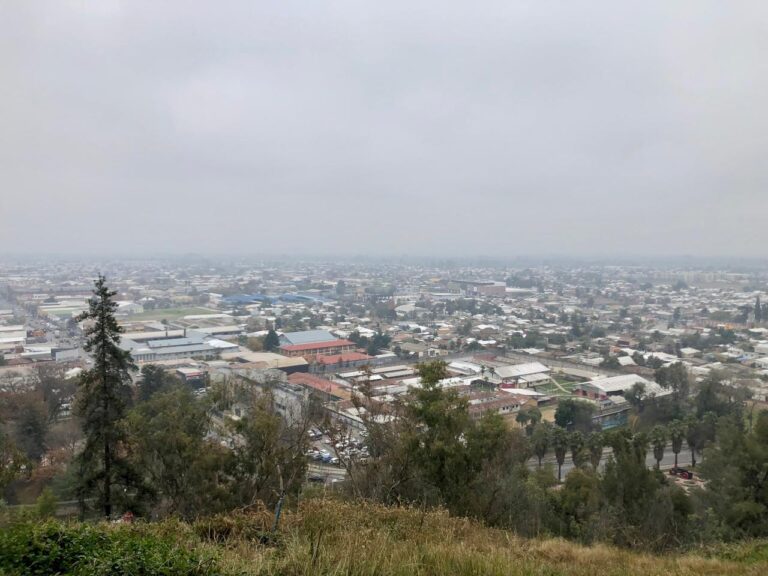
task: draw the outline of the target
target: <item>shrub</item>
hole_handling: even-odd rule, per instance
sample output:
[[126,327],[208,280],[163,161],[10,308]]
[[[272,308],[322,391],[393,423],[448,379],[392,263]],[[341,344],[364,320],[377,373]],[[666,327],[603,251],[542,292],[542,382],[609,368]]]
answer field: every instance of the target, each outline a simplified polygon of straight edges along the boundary
[[40,523],[23,522],[15,524],[0,533],[0,573],[11,575],[35,575],[70,574],[74,576],[141,576],[158,576],[205,575],[217,573],[215,558],[185,549],[171,540],[142,532],[130,526],[115,527],[106,525],[64,524],[53,520]]

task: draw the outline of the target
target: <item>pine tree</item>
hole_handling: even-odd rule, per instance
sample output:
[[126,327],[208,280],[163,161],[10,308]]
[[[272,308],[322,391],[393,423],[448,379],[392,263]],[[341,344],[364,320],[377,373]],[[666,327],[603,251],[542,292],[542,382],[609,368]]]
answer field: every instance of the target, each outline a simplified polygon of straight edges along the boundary
[[280,342],[278,334],[276,333],[274,329],[270,329],[265,337],[263,344],[264,351],[273,351],[280,346]]
[[89,309],[78,317],[78,321],[86,321],[84,349],[92,355],[93,367],[82,373],[78,388],[76,410],[81,419],[85,438],[84,448],[77,458],[80,473],[77,491],[82,513],[85,512],[86,498],[94,496],[105,517],[111,518],[114,500],[129,495],[128,490],[136,486],[138,477],[129,466],[124,454],[124,434],[121,422],[125,415],[131,398],[130,376],[129,371],[135,367],[129,352],[122,350],[119,346],[121,329],[113,314],[118,305],[112,300],[116,293],[107,287],[104,276],[99,275],[89,302]]

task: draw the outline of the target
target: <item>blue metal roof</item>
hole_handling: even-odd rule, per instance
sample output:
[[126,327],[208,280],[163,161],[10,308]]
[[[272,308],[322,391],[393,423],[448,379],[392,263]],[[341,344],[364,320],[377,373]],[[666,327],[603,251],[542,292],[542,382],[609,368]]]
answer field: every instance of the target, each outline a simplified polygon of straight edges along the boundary
[[233,295],[222,298],[222,301],[227,304],[234,305],[244,305],[264,301],[268,299],[266,295],[260,294],[239,294],[237,295]]

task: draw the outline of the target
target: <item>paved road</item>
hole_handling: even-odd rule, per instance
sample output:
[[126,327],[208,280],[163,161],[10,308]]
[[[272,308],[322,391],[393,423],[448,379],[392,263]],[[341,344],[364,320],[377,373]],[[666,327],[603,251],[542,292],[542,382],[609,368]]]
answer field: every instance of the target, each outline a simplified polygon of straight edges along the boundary
[[[321,478],[326,485],[342,480],[346,477],[346,472],[342,467],[311,462],[308,466],[308,477]],[[691,460],[691,455],[689,450],[685,447],[678,456],[678,466],[690,468]],[[668,446],[661,463],[661,468],[671,468],[674,464],[674,455]],[[562,474],[564,478],[574,467],[569,452],[562,468]],[[550,465],[556,470],[557,465],[554,456],[550,454],[542,460],[542,465]],[[612,449],[606,448],[603,452],[600,468],[603,469],[606,461],[612,453]],[[648,468],[654,468],[656,463],[650,451],[646,461]],[[534,469],[539,465],[535,457],[528,461],[529,468]],[[697,463],[701,462],[701,455],[697,459]]]
[[[678,465],[682,467],[690,467],[691,461],[691,454],[689,449],[685,448],[678,454]],[[661,461],[661,468],[668,468],[674,466],[674,455],[670,446],[668,446]],[[563,476],[567,474],[574,466],[569,452],[563,465],[562,470]],[[543,465],[550,464],[556,469],[557,464],[554,455],[548,454],[542,461]],[[603,468],[608,458],[612,453],[612,449],[608,448],[603,451],[603,457],[599,468]],[[650,450],[646,461],[648,468],[655,467],[656,462]],[[533,468],[538,466],[538,461],[535,457],[528,461],[528,467]],[[697,458],[697,465],[701,460],[700,454]]]
[[344,480],[346,476],[346,470],[338,466],[310,463],[308,466],[307,478],[321,478],[324,484],[332,484],[336,481]]

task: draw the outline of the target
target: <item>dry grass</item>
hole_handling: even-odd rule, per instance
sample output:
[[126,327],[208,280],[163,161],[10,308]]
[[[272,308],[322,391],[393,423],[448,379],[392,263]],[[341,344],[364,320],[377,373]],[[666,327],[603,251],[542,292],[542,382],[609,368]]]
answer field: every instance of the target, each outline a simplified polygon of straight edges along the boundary
[[223,569],[233,573],[263,575],[357,575],[425,576],[453,574],[460,575],[572,575],[597,576],[642,574],[657,575],[694,575],[767,574],[768,563],[735,561],[692,555],[655,556],[635,553],[602,545],[583,547],[560,539],[524,540],[502,530],[489,529],[470,520],[453,518],[442,512],[423,513],[415,509],[387,508],[370,504],[352,504],[329,500],[311,500],[303,503],[299,511],[285,514],[280,539],[274,546],[264,546],[246,533],[254,534],[268,528],[269,514],[260,512],[252,516],[229,517],[226,521],[239,527],[225,543],[203,545],[217,547]]
[[[206,518],[192,524],[171,520],[147,524],[140,522],[131,525],[101,524],[88,530],[110,531],[112,555],[106,565],[110,566],[137,559],[124,557],[127,551],[134,555],[141,553],[167,564],[174,556],[182,567],[189,557],[206,568],[197,572],[202,575],[303,576],[327,575],[350,576],[473,576],[477,575],[508,576],[607,576],[652,575],[667,576],[710,575],[715,576],[768,574],[768,542],[755,542],[738,545],[723,545],[694,554],[654,556],[600,545],[585,547],[559,539],[526,540],[502,530],[490,529],[470,520],[450,517],[446,512],[425,512],[410,508],[389,508],[367,503],[351,503],[328,499],[307,499],[301,503],[299,510],[286,512],[277,536],[271,534],[272,514],[263,508],[248,512]],[[43,532],[69,534],[62,541],[72,548],[65,556],[87,557],[91,561],[105,551],[83,547],[82,525],[49,525]],[[16,539],[8,539],[6,551],[14,549],[15,567],[27,548],[34,549],[35,557],[47,558],[52,555],[46,546],[31,547],[22,530]],[[189,574],[184,567],[181,571],[150,571],[146,574]],[[114,573],[100,569],[78,573],[101,576]],[[27,574],[16,570],[7,574]]]

